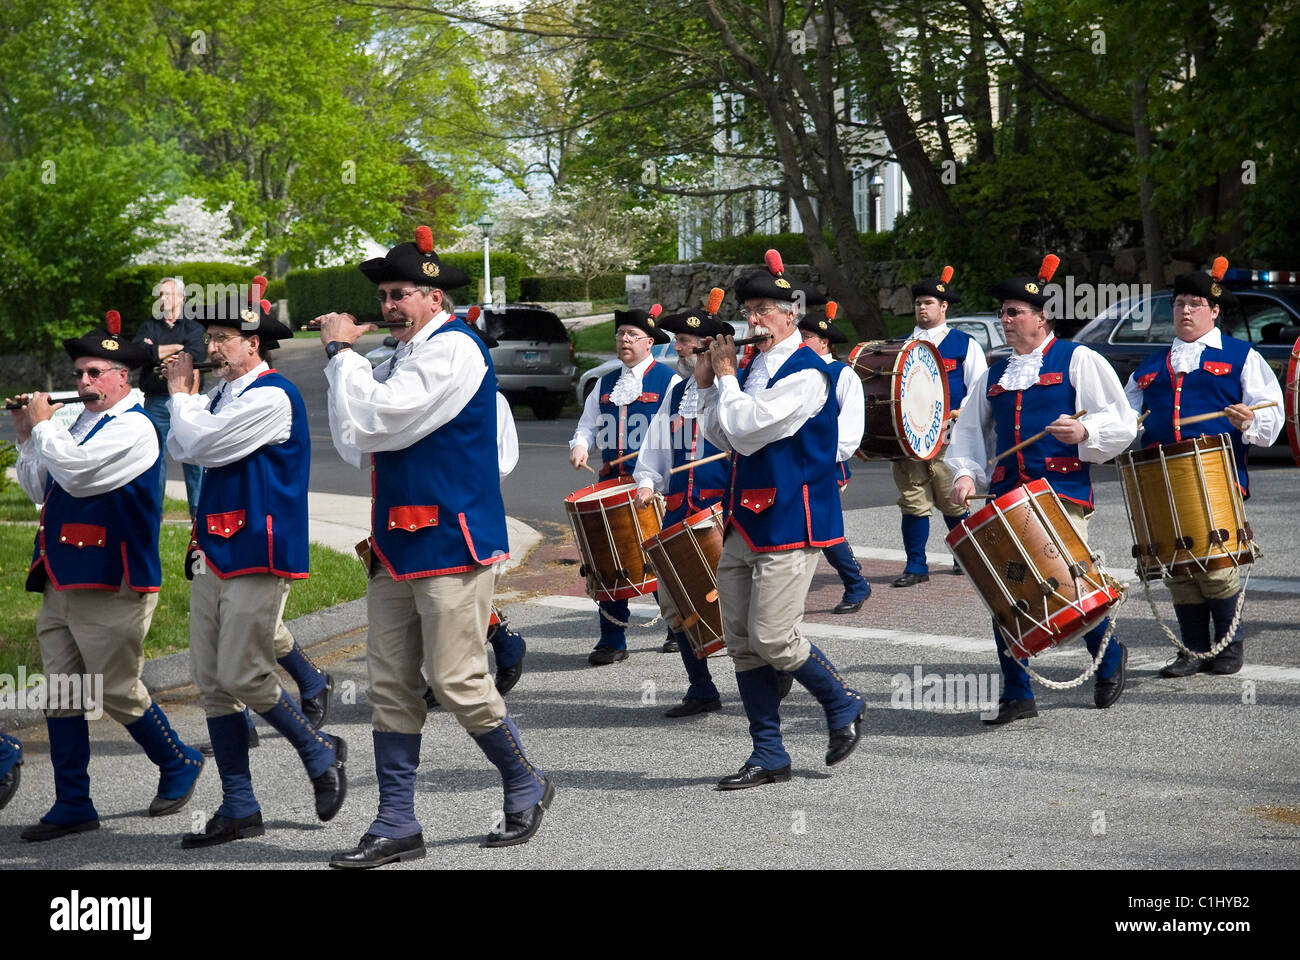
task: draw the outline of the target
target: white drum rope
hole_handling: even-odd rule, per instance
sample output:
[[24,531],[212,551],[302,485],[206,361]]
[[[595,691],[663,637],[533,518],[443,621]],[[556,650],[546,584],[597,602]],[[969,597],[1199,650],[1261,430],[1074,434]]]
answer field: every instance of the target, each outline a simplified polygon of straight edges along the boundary
[[636,627],[646,628],[652,626],[657,623],[662,619],[662,613],[657,614],[651,619],[639,624],[633,624],[630,620],[625,622],[619,620],[608,613],[598,605],[598,609],[600,616],[604,618],[609,622],[621,628]]
[[[1082,684],[1095,673],[1104,657],[1114,633],[1116,625],[1116,618],[1112,615],[1109,619],[1109,624],[1096,655],[1082,674],[1072,680],[1064,682],[1052,681],[1042,676],[1026,664],[1022,666],[1034,680],[1051,689],[1058,690],[1072,689]],[[1009,644],[1006,648],[1010,654],[1012,648]]]

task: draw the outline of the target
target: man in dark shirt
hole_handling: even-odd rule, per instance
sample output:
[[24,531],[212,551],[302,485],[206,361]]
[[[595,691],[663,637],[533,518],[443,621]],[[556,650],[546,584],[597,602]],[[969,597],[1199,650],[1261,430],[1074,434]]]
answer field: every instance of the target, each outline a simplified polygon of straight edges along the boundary
[[[142,323],[133,341],[153,351],[155,363],[163,361],[183,350],[197,363],[206,359],[207,349],[203,339],[204,329],[196,320],[182,316],[184,297],[182,284],[174,278],[165,278],[157,287],[161,318],[152,318]],[[165,376],[154,371],[152,363],[141,370],[139,385],[145,396],[143,409],[158,431],[161,445],[165,448],[170,426],[170,415],[167,403],[169,395]],[[202,468],[186,462],[183,466],[190,517],[195,515]],[[200,390],[202,374],[195,371],[189,393],[196,393]],[[165,469],[162,483],[165,489]]]

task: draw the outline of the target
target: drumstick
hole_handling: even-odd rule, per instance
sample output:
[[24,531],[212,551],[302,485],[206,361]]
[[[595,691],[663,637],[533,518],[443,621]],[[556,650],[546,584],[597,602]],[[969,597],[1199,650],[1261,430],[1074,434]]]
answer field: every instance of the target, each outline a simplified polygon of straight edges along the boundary
[[704,458],[689,461],[677,467],[672,468],[669,473],[674,474],[684,470],[688,470],[700,465],[717,461],[731,456],[730,452],[723,452]]
[[607,466],[612,466],[620,464],[626,461],[638,457],[640,450],[632,452],[614,460],[608,462]]
[[[988,462],[990,466],[1002,459],[1025,448],[1041,439],[1049,433],[1048,429],[1045,429],[992,458]],[[1080,410],[1071,418],[1077,420],[1089,412],[1086,410]]]
[[[1180,428],[1187,425],[1221,417],[1226,415],[1229,410],[1225,409],[1175,420],[1175,425]],[[1255,405],[1248,407],[1251,411],[1277,406],[1276,400]]]

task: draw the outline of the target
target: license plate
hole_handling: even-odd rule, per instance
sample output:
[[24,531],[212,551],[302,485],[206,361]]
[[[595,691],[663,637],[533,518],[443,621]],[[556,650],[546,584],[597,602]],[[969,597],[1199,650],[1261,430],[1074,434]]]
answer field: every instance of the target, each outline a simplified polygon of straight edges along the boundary
[[527,363],[541,363],[541,351],[523,351],[523,360]]

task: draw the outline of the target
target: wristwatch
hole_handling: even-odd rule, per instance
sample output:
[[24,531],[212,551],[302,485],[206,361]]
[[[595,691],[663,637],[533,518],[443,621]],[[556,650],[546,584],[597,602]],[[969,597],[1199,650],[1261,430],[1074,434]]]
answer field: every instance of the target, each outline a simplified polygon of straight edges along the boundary
[[327,358],[332,359],[342,350],[352,348],[352,344],[345,341],[333,341],[327,344],[326,349]]

